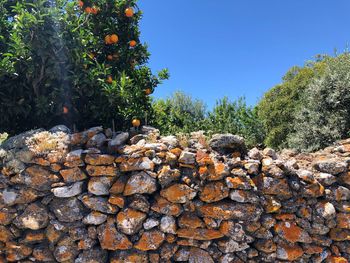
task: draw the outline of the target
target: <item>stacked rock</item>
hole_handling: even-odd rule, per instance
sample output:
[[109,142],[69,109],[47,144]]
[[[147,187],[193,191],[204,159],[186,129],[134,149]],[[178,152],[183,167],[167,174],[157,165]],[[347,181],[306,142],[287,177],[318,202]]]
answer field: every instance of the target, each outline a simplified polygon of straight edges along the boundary
[[350,140],[345,140],[318,153],[298,154],[290,150],[285,150],[278,154],[270,148],[262,149],[254,148],[247,151],[243,138],[232,134],[215,135],[209,140],[200,132],[185,140],[172,136],[161,137],[156,129],[144,127],[138,135],[133,132],[121,132],[117,133],[97,127],[73,135],[65,126],[58,126],[49,131],[35,130],[10,138],[0,147],[0,262],[74,262],[78,263],[129,262],[222,262],[348,262],[350,258]]

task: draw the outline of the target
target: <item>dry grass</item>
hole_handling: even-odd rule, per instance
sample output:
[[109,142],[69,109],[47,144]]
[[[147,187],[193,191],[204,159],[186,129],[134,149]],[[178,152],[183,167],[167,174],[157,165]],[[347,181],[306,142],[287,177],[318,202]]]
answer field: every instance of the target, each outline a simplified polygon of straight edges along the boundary
[[47,131],[37,133],[31,137],[26,140],[26,144],[31,151],[36,155],[46,155],[52,152],[63,152],[67,150],[69,142],[69,136],[63,132],[51,133]]

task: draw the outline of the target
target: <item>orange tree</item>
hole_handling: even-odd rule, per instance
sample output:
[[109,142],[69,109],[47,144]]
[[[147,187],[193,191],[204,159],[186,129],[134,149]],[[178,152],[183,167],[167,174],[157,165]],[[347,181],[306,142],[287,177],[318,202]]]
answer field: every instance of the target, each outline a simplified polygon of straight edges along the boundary
[[5,32],[1,32],[0,67],[0,102],[0,131],[16,132],[37,127],[48,127],[62,122],[70,127],[74,124],[80,129],[95,125],[111,126],[113,119],[118,129],[130,127],[132,118],[142,119],[150,109],[151,101],[149,96],[160,82],[168,77],[168,70],[162,70],[155,76],[147,65],[149,55],[146,44],[141,43],[138,23],[142,15],[134,0],[111,0],[81,1],[75,2],[63,0],[9,1],[0,0],[0,8],[5,10],[0,18],[0,24],[6,24]]

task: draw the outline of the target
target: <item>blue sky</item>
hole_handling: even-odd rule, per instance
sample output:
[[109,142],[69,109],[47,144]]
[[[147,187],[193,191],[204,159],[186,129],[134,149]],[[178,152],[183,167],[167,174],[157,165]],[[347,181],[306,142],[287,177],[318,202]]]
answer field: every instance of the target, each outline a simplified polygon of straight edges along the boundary
[[141,39],[148,44],[151,53],[150,64],[151,68],[156,71],[165,67],[169,68],[171,78],[158,87],[154,94],[156,98],[164,98],[171,95],[175,90],[181,90],[195,97],[203,100],[210,109],[215,104],[215,100],[227,96],[232,100],[244,95],[249,105],[254,105],[268,89],[281,82],[282,75],[293,65],[302,65],[317,54],[334,54],[335,48],[339,52],[344,51],[350,42],[350,0],[344,0],[193,0],[139,0],[139,7],[144,11],[144,16],[141,22]]

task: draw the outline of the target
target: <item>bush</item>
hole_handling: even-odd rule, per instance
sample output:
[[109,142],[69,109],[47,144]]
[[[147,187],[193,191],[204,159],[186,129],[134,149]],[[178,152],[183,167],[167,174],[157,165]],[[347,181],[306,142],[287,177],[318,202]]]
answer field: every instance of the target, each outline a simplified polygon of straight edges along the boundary
[[[117,127],[122,129],[130,126],[131,118],[142,118],[151,107],[151,101],[148,96],[162,80],[169,76],[165,69],[156,77],[146,65],[149,55],[146,44],[140,43],[138,24],[142,14],[138,9],[135,1],[117,1],[111,0],[85,1],[83,6],[79,7],[76,2],[59,0],[15,1],[11,4],[7,1],[0,0],[0,10],[3,11],[0,16],[1,35],[0,44],[0,80],[2,84],[0,90],[0,130],[15,133],[37,127],[47,128],[59,123],[63,123],[71,127],[75,124],[80,130],[95,125],[110,126],[114,119]],[[106,45],[104,37],[109,34],[117,34],[120,42]],[[126,17],[124,10],[131,6],[135,11],[134,17]],[[135,48],[128,45],[132,39],[136,41]],[[109,55],[114,57],[109,61]],[[97,11],[92,13],[91,8]]]

